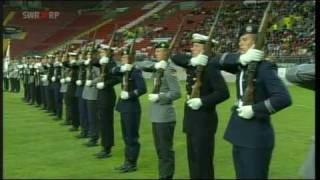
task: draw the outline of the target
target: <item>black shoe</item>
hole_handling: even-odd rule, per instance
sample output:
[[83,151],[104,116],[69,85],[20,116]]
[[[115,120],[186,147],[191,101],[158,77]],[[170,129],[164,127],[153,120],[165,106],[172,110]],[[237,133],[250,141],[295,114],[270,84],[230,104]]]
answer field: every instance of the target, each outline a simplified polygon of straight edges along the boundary
[[51,114],[48,115],[50,116],[56,116],[56,114],[55,113],[51,113]]
[[171,176],[160,177],[159,179],[173,179],[173,175],[169,175]]
[[137,169],[136,165],[128,163],[126,166],[125,166],[120,170],[119,171],[120,173],[124,173],[133,172],[137,170]]
[[78,131],[78,127],[72,127],[68,130],[71,131]]
[[79,139],[84,138],[88,138],[88,135],[85,133],[81,133],[75,136],[75,137]]
[[111,153],[109,151],[109,153],[103,150],[103,151],[100,152],[95,155],[96,157],[96,158],[100,159],[107,158],[111,157]]
[[86,146],[89,147],[99,146],[98,145],[96,141],[89,140],[91,141],[89,141],[83,144]]
[[128,163],[126,162],[120,166],[114,168],[114,169],[119,171],[125,169],[125,167],[126,167]]
[[63,126],[66,125],[71,125],[71,123],[69,122],[63,122],[59,124]]
[[58,121],[63,119],[59,117],[58,117],[53,118],[54,121]]

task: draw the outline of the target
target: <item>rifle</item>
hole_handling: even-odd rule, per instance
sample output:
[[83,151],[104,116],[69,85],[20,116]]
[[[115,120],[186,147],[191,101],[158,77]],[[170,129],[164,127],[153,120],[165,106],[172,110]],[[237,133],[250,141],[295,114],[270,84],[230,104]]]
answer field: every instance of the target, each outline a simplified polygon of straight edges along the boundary
[[[160,93],[161,79],[162,78],[164,73],[164,69],[158,69],[155,74],[155,83],[153,91],[154,94],[158,94]],[[178,38],[178,36],[180,33],[183,25],[186,18],[186,16],[182,19],[181,23],[180,23],[178,28],[173,39],[172,40],[168,49],[167,58],[165,59],[168,59],[169,58],[175,44]]]
[[[111,46],[112,44],[116,33],[117,25],[115,25],[113,33],[110,40],[109,41],[108,45],[110,49],[108,51],[107,56],[109,59],[110,60],[112,54],[111,50]],[[102,64],[101,67],[101,72],[100,77],[101,81],[99,82],[104,82],[107,77],[106,69],[106,67],[107,69],[106,64]]]
[[[204,46],[204,52],[203,54],[209,57],[210,55],[211,57],[211,51],[212,43],[211,41],[213,37],[213,33],[215,29],[217,23],[220,15],[221,14],[221,10],[223,5],[223,1],[221,1],[218,11],[215,17],[215,20],[211,26],[208,37],[208,40]],[[189,97],[193,98],[197,98],[200,97],[200,88],[202,83],[201,82],[202,73],[203,73],[205,66],[202,66],[200,65],[196,67],[196,80],[192,88],[191,96]]]
[[[135,35],[130,46],[128,61],[128,64],[132,64],[132,62],[134,61],[134,57],[135,53],[134,50],[134,46],[137,36],[138,32],[136,29]],[[126,91],[130,90],[129,89],[129,82],[128,84],[129,78],[129,73],[127,70],[124,74],[123,86],[123,90]]]
[[[247,73],[247,86],[245,90],[245,92],[242,99],[243,101],[243,105],[249,105],[253,103],[254,97],[254,80],[256,76],[256,74],[257,62],[252,62],[248,64]],[[267,8],[265,9],[263,17],[259,27],[257,37],[255,43],[255,49],[262,50],[264,46],[265,38],[265,34],[267,29],[268,21],[270,14],[271,7],[272,3],[272,1],[269,1]]]

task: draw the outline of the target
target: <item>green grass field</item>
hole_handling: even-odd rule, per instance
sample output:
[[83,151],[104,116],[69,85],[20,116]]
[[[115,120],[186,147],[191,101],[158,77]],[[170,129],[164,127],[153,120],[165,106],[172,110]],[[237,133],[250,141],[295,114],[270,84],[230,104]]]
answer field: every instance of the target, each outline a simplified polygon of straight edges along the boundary
[[[3,166],[5,179],[14,178],[14,179],[23,178],[68,178],[96,178],[105,179],[158,178],[156,153],[154,148],[151,130],[151,124],[148,118],[148,104],[147,95],[142,96],[141,101],[143,111],[142,115],[140,131],[141,152],[138,162],[138,171],[131,173],[120,174],[112,169],[116,166],[120,165],[123,161],[123,142],[121,137],[119,115],[116,111],[115,116],[115,145],[112,152],[113,156],[108,159],[99,160],[93,156],[96,152],[100,151],[100,147],[96,147],[88,148],[82,145],[86,140],[80,140],[73,137],[79,132],[68,132],[69,126],[61,126],[59,121],[53,121],[51,117],[44,112],[35,107],[23,103],[21,99],[23,94],[16,94],[4,92],[3,97],[4,118],[3,127],[4,132],[3,137],[4,142],[3,147],[4,152]],[[269,178],[298,178],[298,173],[300,166],[305,158],[310,144],[310,137],[314,134],[315,118],[314,92],[300,88],[292,85],[289,89],[293,102],[292,106],[272,116],[272,120],[276,135],[276,145],[274,151],[269,174]],[[228,83],[231,96],[228,100],[218,106],[217,111],[219,114],[219,126],[215,137],[216,141],[215,157],[214,161],[216,178],[235,178],[234,173],[231,150],[231,145],[222,138],[229,116],[229,110],[235,99],[235,85],[232,83]],[[175,103],[177,114],[177,125],[175,131],[175,136],[174,147],[176,154],[176,163],[175,178],[189,178],[188,171],[185,136],[182,132],[183,103],[185,95],[185,84],[181,81],[181,88],[183,93],[183,97]],[[148,80],[148,91],[151,91],[151,84]]]

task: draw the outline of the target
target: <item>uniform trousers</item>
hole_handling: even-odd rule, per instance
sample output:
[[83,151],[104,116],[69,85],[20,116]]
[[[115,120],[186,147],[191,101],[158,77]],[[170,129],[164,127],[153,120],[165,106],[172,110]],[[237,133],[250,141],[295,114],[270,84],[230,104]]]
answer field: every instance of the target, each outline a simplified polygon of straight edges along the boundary
[[126,161],[136,164],[139,154],[140,151],[139,134],[140,120],[141,112],[122,112],[124,113],[120,113],[121,119],[122,138],[125,144],[125,152],[124,150]]
[[88,115],[87,111],[88,113],[87,106],[85,98],[84,100],[81,96],[79,97],[78,98],[78,103],[79,115],[81,130],[82,134],[88,135]]
[[63,96],[60,91],[60,87],[61,87],[60,83],[54,82],[53,85],[54,99],[54,103],[57,117],[60,118],[62,118],[62,114],[63,110],[62,112],[63,107],[62,106]]
[[86,100],[86,104],[88,116],[88,134],[91,141],[96,142],[98,141],[99,137],[99,121],[98,117],[97,102],[96,100]]
[[233,151],[232,149],[233,156],[233,160],[236,173],[236,178],[239,179],[267,179],[268,177],[269,166],[272,155],[273,148],[251,148],[233,145]]
[[99,126],[101,138],[101,145],[107,153],[111,151],[111,149],[114,144],[114,108],[113,106],[105,107],[102,106],[98,107],[99,115]]
[[161,178],[172,177],[174,173],[175,169],[175,154],[173,148],[174,129],[175,127],[176,122],[165,122],[161,123],[153,122],[152,125],[153,139],[154,137],[154,144],[157,152],[158,158],[158,169],[159,177]]

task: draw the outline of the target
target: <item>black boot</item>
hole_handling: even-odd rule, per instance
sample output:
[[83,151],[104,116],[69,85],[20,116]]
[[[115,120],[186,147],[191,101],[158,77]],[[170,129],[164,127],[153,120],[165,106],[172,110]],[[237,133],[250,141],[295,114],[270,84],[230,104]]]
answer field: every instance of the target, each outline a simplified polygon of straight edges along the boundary
[[173,175],[169,175],[169,176],[160,177],[159,179],[173,179]]
[[78,131],[78,127],[74,127],[74,126],[70,128],[69,131]]
[[111,157],[111,150],[107,150],[105,149],[100,152],[96,154],[96,158],[100,159],[107,158]]
[[123,166],[120,168],[119,167],[119,172],[122,173],[124,173],[133,172],[137,170],[136,164],[136,160],[128,159],[127,159]]
[[98,146],[97,141],[98,140],[90,139],[88,142],[84,143],[85,146],[90,147]]
[[88,134],[84,132],[79,133],[81,134],[76,135],[76,138],[80,138],[79,139],[83,138],[87,138],[88,136]]

